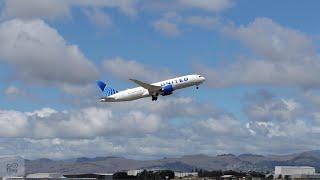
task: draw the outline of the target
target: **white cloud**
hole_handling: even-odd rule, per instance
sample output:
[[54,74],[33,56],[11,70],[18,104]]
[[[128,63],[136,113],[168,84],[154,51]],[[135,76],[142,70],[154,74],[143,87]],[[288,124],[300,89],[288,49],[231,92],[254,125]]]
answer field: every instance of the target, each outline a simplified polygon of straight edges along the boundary
[[244,85],[263,85],[286,86],[296,86],[306,88],[319,87],[320,81],[318,78],[320,70],[319,56],[315,53],[314,46],[311,39],[307,36],[300,32],[289,28],[284,27],[274,22],[270,19],[264,18],[256,18],[253,22],[246,26],[241,26],[238,28],[233,27],[233,26],[225,28],[223,32],[238,39],[255,52],[258,56],[262,56],[262,59],[255,60],[255,58],[242,58],[232,63],[228,63],[223,66],[214,69],[203,66],[197,69],[207,77],[209,86],[218,87]]
[[197,27],[202,27],[210,29],[216,28],[220,25],[220,21],[218,17],[212,16],[208,16],[190,15],[186,15],[182,16],[174,12],[168,12],[163,14],[161,18],[157,20],[152,24],[155,29],[156,30],[168,36],[174,37],[180,35],[182,32],[182,27],[186,25],[189,25]]
[[244,125],[238,120],[230,116],[229,116],[223,115],[225,116],[220,116],[207,119],[208,120],[197,121],[194,123],[198,126],[195,127],[199,128],[196,130],[200,130],[209,134],[225,135],[229,135],[242,136],[247,134],[247,132],[245,130]]
[[246,26],[240,26],[239,28],[235,28],[231,26],[224,29],[225,33],[226,33],[237,38],[255,52],[262,55],[270,60],[277,61],[302,61],[307,56],[314,55],[314,46],[311,39],[307,36],[300,32],[289,28],[286,28],[271,20],[267,18],[256,18],[254,21]]
[[138,12],[142,10],[153,10],[151,11],[162,9],[166,11],[178,11],[198,9],[208,12],[220,12],[225,10],[231,8],[234,4],[232,0],[186,0],[164,1],[158,2],[158,1],[130,0],[61,0],[30,0],[26,1],[16,0],[4,0],[4,6],[1,13],[1,19],[19,18],[30,19],[36,18],[55,19],[59,18],[60,19],[67,17],[71,17],[72,7],[93,8],[113,8],[117,9],[121,12],[128,16],[133,17],[137,16]]
[[[11,19],[15,18],[26,19],[61,19],[72,18],[72,7],[80,7],[91,22],[100,27],[109,27],[113,25],[113,23],[109,15],[106,13],[107,9],[116,9],[130,17],[136,17],[140,10],[148,12],[163,9],[162,13],[174,12],[179,13],[182,11],[188,11],[199,10],[205,12],[205,13],[220,12],[230,8],[234,4],[232,0],[204,0],[200,1],[190,0],[179,0],[169,1],[153,2],[141,0],[93,0],[89,1],[85,0],[32,0],[28,1],[12,0],[5,0],[0,16],[0,19]],[[162,18],[152,23],[155,29],[169,36],[177,36],[181,34],[181,31],[178,25],[184,24],[209,28],[211,28],[217,25],[217,18],[211,17],[211,14],[206,16],[192,15],[186,18],[184,22],[176,22],[174,19]]]
[[223,11],[232,7],[234,3],[230,0],[200,0],[202,1],[196,0],[179,0],[178,2],[183,6],[185,6],[189,8],[197,8],[211,12],[218,12]]
[[[57,158],[65,158],[94,155],[101,156],[109,155],[124,156],[134,158],[157,158],[165,156],[175,156],[199,153],[209,154],[232,153],[269,153],[279,153],[310,149],[319,146],[318,139],[320,135],[317,130],[320,124],[317,120],[306,122],[302,119],[309,116],[303,111],[299,101],[288,99],[279,100],[273,97],[268,98],[251,98],[252,102],[249,102],[248,107],[261,107],[270,114],[265,121],[259,120],[266,115],[256,116],[248,115],[249,121],[238,119],[231,114],[219,111],[202,103],[198,103],[189,98],[180,98],[164,99],[153,105],[143,102],[124,104],[103,105],[103,107],[89,107],[76,110],[60,111],[49,108],[41,109],[30,112],[24,112],[4,110],[0,110],[0,123],[2,127],[0,142],[7,145],[0,149],[0,153],[5,154],[15,147],[15,152],[25,156],[34,158],[50,156]],[[179,120],[180,126],[172,125],[174,120]],[[8,143],[4,140],[10,137]],[[188,120],[183,119],[188,115]]]
[[62,87],[65,85],[85,85],[92,82],[98,77],[98,71],[94,65],[86,58],[76,45],[70,45],[61,37],[57,31],[41,20],[28,20],[24,21],[16,19],[4,22],[0,26],[0,60],[5,63],[9,64],[14,70],[14,77],[24,82],[33,83],[37,83],[49,85],[56,85]]
[[[165,97],[158,97],[161,99],[155,103],[148,99],[147,98],[136,101],[128,102],[124,104],[119,103],[112,106],[114,108],[122,111],[126,111],[129,109],[134,109],[145,112],[160,115],[164,120],[168,120],[168,122],[173,118],[190,118],[192,119],[198,117],[202,117],[216,116],[224,113],[223,112],[209,104],[203,102],[199,102],[192,98],[188,97],[177,97],[173,96],[169,98]],[[170,111],[168,111],[168,107],[170,107]]]
[[25,94],[25,92],[21,89],[11,85],[12,86],[7,87],[4,92],[6,96],[12,97],[17,96],[24,96]]
[[102,62],[103,69],[107,72],[105,72],[108,76],[111,75],[119,79],[126,80],[131,79],[129,78],[144,80],[150,82],[162,80],[166,78],[166,77],[170,77],[170,73],[168,69],[160,68],[156,69],[152,67],[147,66],[138,62],[134,60],[126,60],[120,57],[114,57],[116,58],[106,59]]
[[[217,120],[220,112],[208,107],[208,105],[195,101],[189,98],[177,98],[173,97],[168,99],[164,99],[155,104],[149,101],[141,103],[134,102],[126,104],[100,105],[104,107],[87,107],[76,110],[64,111],[59,111],[49,108],[45,108],[29,112],[21,112],[17,111],[1,110],[0,123],[4,129],[1,133],[2,138],[10,138],[12,143],[16,142],[20,144],[23,142],[29,144],[26,149],[20,149],[14,152],[30,157],[39,157],[38,152],[36,156],[35,151],[42,152],[43,156],[48,155],[53,155],[53,157],[62,158],[78,156],[86,156],[92,153],[99,155],[104,155],[108,153],[116,155],[124,155],[137,158],[156,157],[160,157],[166,155],[176,155],[182,153],[180,148],[185,149],[185,153],[189,154],[195,151],[190,147],[191,141],[195,140],[199,137],[198,132],[187,126],[184,128],[179,128],[170,125],[172,120],[186,116],[191,117],[199,117],[214,116]],[[11,147],[9,143],[8,146],[0,151],[3,152]],[[15,121],[10,121],[10,117],[14,117]],[[40,146],[30,146],[37,143]],[[96,148],[82,148],[85,147],[90,147],[94,146]],[[169,106],[172,111],[167,111]],[[168,138],[173,140],[168,142]],[[181,121],[182,125],[186,123]]]
[[204,16],[190,16],[186,17],[184,21],[185,21],[186,24],[194,25],[207,28],[214,28],[219,25],[220,22],[218,17]]
[[143,113],[139,111],[132,110],[123,115],[113,112],[110,109],[90,107],[91,108],[85,108],[75,111],[65,111],[59,112],[50,108],[45,108],[31,112],[25,112],[1,110],[0,115],[0,123],[4,129],[0,133],[2,137],[25,137],[38,139],[49,138],[90,138],[100,136],[111,136],[115,135],[130,136],[139,136],[158,131],[163,125],[160,123],[161,119],[159,116],[151,114]]
[[250,120],[261,121],[272,121],[272,120],[284,122],[285,121],[289,121],[294,119],[303,112],[303,109],[301,105],[297,102],[291,99],[285,100],[287,99],[273,100],[274,99],[266,101],[256,104],[247,108],[247,112],[250,119]]
[[165,19],[161,19],[153,23],[154,28],[159,31],[169,36],[176,36],[180,35],[181,32],[180,31],[177,26],[178,25]]
[[36,116],[40,118],[45,118],[49,117],[54,114],[58,113],[59,112],[55,110],[50,108],[41,108],[43,109],[32,111],[34,112],[26,112],[25,115],[30,116]]
[[89,7],[98,8],[115,8],[117,9],[126,15],[132,17],[136,16],[138,12],[138,8],[137,6],[139,2],[139,0],[93,0],[89,1],[85,0],[70,0],[70,5],[73,6]]
[[84,12],[89,19],[94,25],[104,28],[108,28],[114,25],[112,21],[108,14],[101,10],[99,9],[95,8],[93,9],[88,9],[84,10]]
[[71,8],[78,6],[82,7],[101,8],[116,8],[125,14],[129,16],[136,16],[136,10],[135,6],[137,2],[136,0],[89,0],[91,1],[83,0],[31,0],[27,1],[15,0],[5,0],[3,9],[1,15],[1,19],[19,18],[26,19],[42,18],[49,19],[53,19],[60,18],[60,19],[71,16]]
[[163,14],[161,18],[153,23],[153,27],[158,31],[168,36],[174,37],[180,35],[181,33],[180,29],[178,29],[178,24],[181,22],[182,18],[182,17],[177,14],[173,12],[168,12],[164,14]]
[[217,13],[222,12],[234,6],[234,4],[235,4],[233,0],[200,0],[202,1],[196,0],[165,0],[161,1],[141,1],[144,3],[141,3],[142,8],[141,9],[145,11],[158,12],[166,12],[170,11],[175,12],[183,12],[196,10],[205,12],[206,13]]
[[0,113],[0,125],[5,128],[0,132],[1,137],[9,137],[13,136],[13,137],[19,134],[20,135],[26,133],[28,124],[28,120],[26,116],[21,112],[15,111],[5,111],[1,110]]
[[33,18],[57,18],[55,17],[61,18],[66,16],[70,16],[70,10],[66,1],[60,0],[31,0],[27,1],[13,0],[5,0],[4,2],[4,6],[1,15],[1,19],[18,18],[28,19]]
[[256,98],[243,99],[248,102],[245,108],[245,112],[248,117],[249,121],[246,126],[253,135],[260,136],[266,136],[270,138],[274,137],[278,137],[282,136],[287,138],[299,136],[306,136],[315,126],[319,126],[314,123],[309,124],[305,123],[306,119],[309,118],[312,112],[305,108],[303,104],[294,99],[278,99],[273,96],[264,96],[264,94],[258,93],[251,96],[256,96]]

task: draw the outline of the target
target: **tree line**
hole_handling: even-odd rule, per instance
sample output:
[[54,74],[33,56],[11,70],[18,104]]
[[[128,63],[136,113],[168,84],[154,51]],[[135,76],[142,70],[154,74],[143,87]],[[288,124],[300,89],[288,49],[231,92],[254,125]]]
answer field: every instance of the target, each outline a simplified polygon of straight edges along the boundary
[[116,180],[169,180],[174,178],[174,176],[175,176],[173,171],[169,170],[153,171],[149,171],[145,170],[137,174],[137,176],[131,176],[126,173],[128,172],[118,172],[113,175],[113,179]]

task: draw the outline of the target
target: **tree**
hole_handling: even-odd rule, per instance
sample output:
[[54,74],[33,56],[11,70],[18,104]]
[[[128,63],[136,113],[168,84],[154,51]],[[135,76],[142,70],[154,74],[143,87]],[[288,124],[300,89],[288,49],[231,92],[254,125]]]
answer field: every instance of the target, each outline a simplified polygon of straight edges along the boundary
[[274,176],[273,175],[269,175],[269,176],[265,178],[268,180],[273,180],[274,178]]
[[117,173],[113,174],[113,179],[118,180],[133,180],[137,178],[134,176],[128,176],[127,172],[115,172]]

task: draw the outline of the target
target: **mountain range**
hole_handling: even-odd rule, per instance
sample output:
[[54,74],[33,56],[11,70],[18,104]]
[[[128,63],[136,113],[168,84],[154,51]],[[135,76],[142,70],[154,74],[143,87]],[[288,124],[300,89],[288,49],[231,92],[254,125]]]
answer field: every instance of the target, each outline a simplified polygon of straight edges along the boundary
[[274,166],[279,165],[308,166],[312,166],[319,170],[320,170],[320,150],[313,151],[310,151],[286,155],[270,155],[266,156],[253,154],[242,154],[240,155],[226,154],[214,156],[209,156],[201,154],[197,155],[189,155],[176,158],[166,158],[155,160],[136,160],[119,157],[103,157],[89,158],[83,157],[74,159],[62,160],[41,159],[31,160],[25,160],[26,170],[26,174],[45,172],[56,172],[64,174],[93,173],[103,173],[121,171],[135,169],[168,169],[176,171],[191,171],[195,169],[212,170],[225,170],[248,171],[257,171],[261,172],[272,171],[274,170]]

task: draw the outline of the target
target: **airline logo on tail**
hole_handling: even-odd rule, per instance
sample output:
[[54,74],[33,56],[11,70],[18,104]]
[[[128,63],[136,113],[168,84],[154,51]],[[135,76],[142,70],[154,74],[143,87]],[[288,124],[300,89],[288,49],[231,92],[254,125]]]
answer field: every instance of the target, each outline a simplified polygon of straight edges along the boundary
[[116,94],[116,93],[119,92],[114,89],[110,87],[108,87],[105,85],[107,84],[102,81],[97,81],[97,84],[101,90],[104,94],[104,95],[108,97],[109,96]]

